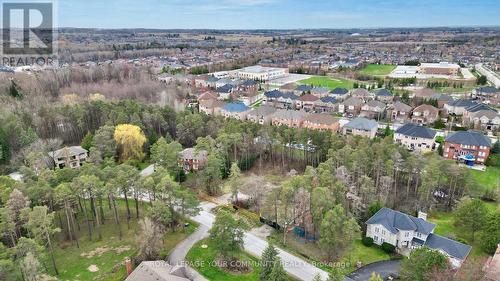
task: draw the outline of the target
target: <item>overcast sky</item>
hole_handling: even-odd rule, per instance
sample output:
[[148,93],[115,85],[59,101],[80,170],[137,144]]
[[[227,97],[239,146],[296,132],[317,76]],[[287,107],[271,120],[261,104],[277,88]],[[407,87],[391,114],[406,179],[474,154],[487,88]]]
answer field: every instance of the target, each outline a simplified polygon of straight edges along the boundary
[[303,28],[410,27],[448,26],[500,26],[500,0],[349,0],[319,0],[315,1],[301,0],[119,0],[58,0],[58,21],[60,27],[135,28],[199,28],[222,29],[286,29]]

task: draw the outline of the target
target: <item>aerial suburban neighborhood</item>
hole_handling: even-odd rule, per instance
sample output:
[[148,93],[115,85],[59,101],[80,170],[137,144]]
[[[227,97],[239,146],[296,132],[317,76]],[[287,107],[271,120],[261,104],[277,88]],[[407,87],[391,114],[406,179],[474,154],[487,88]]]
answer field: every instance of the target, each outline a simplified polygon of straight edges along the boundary
[[2,3],[2,36],[0,75],[0,280],[17,281],[75,280],[80,281],[233,281],[388,281],[500,281],[500,9],[500,1],[479,0],[472,4],[464,1],[290,1],[268,0],[222,1],[43,1],[16,0]]

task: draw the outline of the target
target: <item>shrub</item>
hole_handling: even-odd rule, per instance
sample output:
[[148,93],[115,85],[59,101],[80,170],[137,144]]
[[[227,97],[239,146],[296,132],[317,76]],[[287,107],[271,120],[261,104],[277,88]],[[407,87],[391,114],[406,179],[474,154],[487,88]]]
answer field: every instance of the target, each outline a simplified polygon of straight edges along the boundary
[[363,237],[362,240],[363,245],[368,246],[366,247],[371,247],[373,244],[373,239],[370,237]]
[[392,245],[386,242],[384,242],[381,246],[383,250],[387,253],[394,253],[395,251],[395,246]]

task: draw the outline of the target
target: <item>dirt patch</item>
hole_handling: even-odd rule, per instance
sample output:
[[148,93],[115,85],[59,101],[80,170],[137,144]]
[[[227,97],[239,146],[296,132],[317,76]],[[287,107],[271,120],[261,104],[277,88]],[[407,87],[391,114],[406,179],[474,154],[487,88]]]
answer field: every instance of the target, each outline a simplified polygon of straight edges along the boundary
[[129,246],[120,246],[122,247],[118,247],[113,250],[118,254],[121,254],[122,253],[130,250],[132,248]]
[[90,265],[87,269],[91,272],[95,272],[99,271],[99,268],[95,265]]
[[80,257],[85,257],[89,259],[95,256],[100,256],[105,253],[111,250],[110,248],[106,247],[99,247],[94,250],[86,253],[81,253]]
[[252,228],[250,231],[250,233],[260,238],[266,239],[269,235],[271,235],[273,228],[267,225],[263,225],[260,227],[256,228]]
[[239,260],[235,258],[227,259],[218,258],[216,261],[217,262],[217,266],[224,270],[224,271],[229,272],[235,274],[246,274],[251,272],[252,271],[252,267],[250,266],[248,262]]
[[131,249],[131,247],[129,246],[122,246],[114,248],[113,247],[109,247],[103,246],[105,247],[99,247],[93,250],[93,251],[81,253],[80,256],[88,259],[92,258],[96,256],[101,256],[106,253],[110,251],[115,251],[117,255],[127,251]]

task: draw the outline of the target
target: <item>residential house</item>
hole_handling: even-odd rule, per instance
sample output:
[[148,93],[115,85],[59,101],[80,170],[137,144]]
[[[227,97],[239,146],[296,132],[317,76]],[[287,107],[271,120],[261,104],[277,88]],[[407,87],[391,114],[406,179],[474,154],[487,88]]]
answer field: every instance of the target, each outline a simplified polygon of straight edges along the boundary
[[268,104],[274,106],[276,106],[279,97],[281,97],[283,93],[281,91],[277,90],[271,90],[273,91],[268,91],[264,93],[263,102],[264,104]]
[[449,114],[460,116],[464,113],[466,108],[477,104],[477,101],[460,99],[458,100],[451,101],[444,105],[444,110]]
[[384,118],[386,106],[386,104],[380,101],[376,100],[371,100],[364,104],[361,108],[360,117],[366,117],[366,118],[379,120]]
[[375,95],[377,100],[387,103],[388,103],[392,102],[394,97],[390,91],[386,89],[379,89],[381,90],[377,91],[376,95]]
[[438,93],[431,98],[437,101],[437,107],[440,109],[444,108],[445,105],[453,101],[453,99],[450,95]]
[[349,116],[358,116],[361,110],[361,108],[364,102],[359,98],[355,97],[351,97],[344,101],[339,104],[339,112],[341,113],[345,113]]
[[429,124],[433,124],[439,117],[439,110],[433,106],[427,104],[423,104],[413,109],[411,120],[412,123],[428,125]]
[[337,100],[333,97],[329,96],[325,96],[316,101],[314,107],[316,112],[332,112],[336,111],[337,107]]
[[195,274],[189,274],[189,270],[182,266],[176,266],[168,264],[165,260],[161,260],[157,261],[142,261],[128,276],[124,281],[189,281],[197,279],[189,276]]
[[471,246],[459,242],[433,233],[436,226],[434,223],[427,221],[427,214],[419,212],[418,217],[411,216],[404,213],[383,207],[366,222],[367,227],[366,236],[372,238],[375,244],[382,245],[384,242],[395,246],[397,251],[408,256],[412,250],[424,246],[439,251],[447,257],[453,267],[457,268],[461,266],[466,259],[471,250]]
[[309,93],[313,88],[313,86],[307,85],[299,85],[295,88],[294,92],[298,95],[305,94],[305,93]]
[[300,128],[305,120],[308,114],[306,112],[302,111],[294,110],[278,109],[273,115],[271,119],[271,121],[272,125],[279,126],[283,125],[286,126],[294,128]]
[[450,134],[445,140],[443,153],[443,157],[450,159],[459,161],[471,165],[475,163],[478,164],[484,164],[489,156],[492,145],[491,140],[480,132],[470,130],[468,131],[460,131]]
[[412,107],[401,102],[397,101],[397,102],[393,103],[388,109],[387,115],[390,116],[391,121],[394,122],[404,123],[409,120]]
[[258,108],[249,111],[247,115],[247,120],[256,123],[263,125],[264,124],[271,124],[272,119],[273,115],[277,110],[276,108],[266,105],[263,105]]
[[315,102],[319,100],[319,98],[318,97],[311,94],[304,94],[297,99],[296,104],[296,108],[301,109],[303,109],[307,112],[313,111],[314,109]]
[[300,97],[292,93],[282,93],[280,97],[278,97],[277,102],[277,107],[285,109],[291,109],[296,107],[297,101],[299,98]]
[[328,88],[320,87],[313,87],[310,92],[314,95],[320,98],[328,96],[330,94],[330,90]]
[[198,96],[197,101],[199,102],[203,100],[217,99],[218,98],[217,94],[214,93],[209,91],[206,91]]
[[206,99],[208,100],[203,100],[199,101],[199,112],[203,112],[207,115],[220,116],[221,114],[221,110],[225,103],[221,101],[216,99]]
[[246,116],[250,108],[242,103],[227,103],[222,107],[221,111],[221,115],[225,117],[226,118],[234,118],[238,120],[246,120]]
[[464,117],[463,121],[468,123],[467,124],[475,129],[495,132],[499,131],[500,127],[500,114],[495,110],[481,110],[467,114],[467,118]]
[[347,89],[343,88],[336,88],[331,91],[330,90],[330,95],[337,99],[338,100],[343,100],[347,99],[349,92]]
[[219,88],[229,84],[229,86],[232,81],[230,78],[220,78],[222,79],[218,79],[215,83],[215,88]]
[[485,87],[481,87],[473,91],[473,97],[478,99],[485,103],[494,105],[499,106],[500,104],[500,89],[491,86],[487,86]]
[[178,162],[179,166],[183,167],[184,171],[187,172],[196,171],[201,170],[204,166],[206,162],[208,154],[206,150],[200,150],[198,151],[194,148],[187,148],[182,151],[179,154]]
[[230,84],[224,84],[226,85],[217,88],[216,91],[218,95],[218,99],[222,100],[226,100],[230,98],[231,93],[233,93],[234,88],[235,87]]
[[80,146],[71,146],[69,147],[65,147],[61,149],[49,152],[48,155],[52,159],[54,166],[61,169],[66,167],[73,168],[79,168],[84,164],[88,157],[88,151]]
[[372,99],[374,98],[374,94],[369,92],[369,91],[363,88],[357,88],[353,90],[352,89],[351,95],[352,97],[356,97],[366,101],[367,100]]
[[236,87],[237,90],[242,92],[253,93],[258,91],[259,89],[259,83],[254,80],[246,80],[244,81]]
[[321,113],[314,113],[316,114],[311,114],[306,117],[304,123],[303,122],[303,127],[311,129],[322,130],[329,130],[333,132],[337,132],[339,128],[340,125],[338,119],[329,114]]
[[436,133],[435,131],[425,127],[411,123],[407,123],[396,130],[394,134],[394,141],[405,146],[409,150],[421,153],[429,152],[433,150],[435,141],[434,140]]
[[263,95],[261,93],[257,92],[240,92],[236,95],[238,95],[237,100],[248,106],[249,106],[255,103],[261,99],[262,99]]
[[344,135],[356,135],[365,137],[374,138],[376,135],[378,128],[378,124],[376,121],[360,117],[358,117],[349,122],[343,126],[342,131]]

